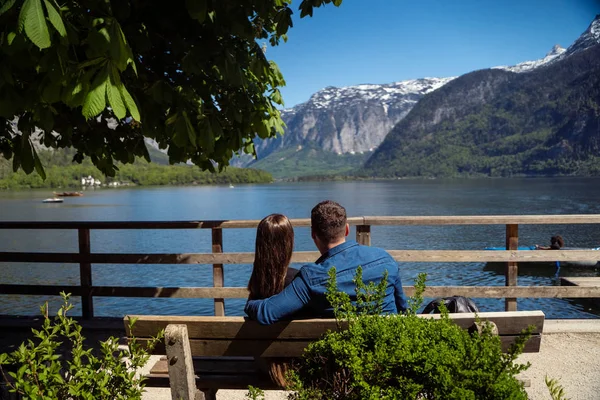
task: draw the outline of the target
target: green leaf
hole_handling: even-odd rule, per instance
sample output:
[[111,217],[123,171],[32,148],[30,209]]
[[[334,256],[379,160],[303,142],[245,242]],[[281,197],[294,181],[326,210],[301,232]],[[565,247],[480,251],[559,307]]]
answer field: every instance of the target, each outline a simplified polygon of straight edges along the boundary
[[102,62],[106,62],[108,60],[104,57],[97,57],[79,64],[78,67],[78,68],[83,69],[88,67],[91,66],[102,63]]
[[35,45],[41,49],[49,48],[51,44],[48,28],[42,7],[41,0],[25,0],[20,13],[19,20],[20,29],[24,29],[27,36]]
[[45,5],[48,13],[48,18],[53,26],[57,31],[61,37],[66,37],[67,33],[61,16],[54,6],[47,0],[44,0]]
[[91,89],[88,93],[83,104],[82,115],[88,119],[95,117],[101,113],[106,108],[106,87],[109,83],[108,71],[108,67],[104,67],[97,75],[92,85]]
[[74,83],[74,86],[68,86],[63,92],[63,101],[69,106],[74,108],[82,105],[88,92],[89,86],[89,82],[83,82],[79,81],[81,82]]
[[127,67],[127,65],[132,64],[132,67],[137,75],[135,64],[133,61],[133,55],[131,49],[127,43],[127,41],[119,23],[114,19],[111,20],[109,39],[109,49],[112,60],[117,63],[117,65],[120,71],[124,71]]
[[185,121],[188,137],[192,145],[192,146],[196,147],[196,132],[194,128],[189,119],[188,115],[186,111],[183,111],[182,113],[184,121]]
[[148,162],[150,163],[151,161],[150,155],[148,149],[144,143],[143,144],[143,140],[142,142],[141,149],[143,158]]
[[126,108],[121,95],[119,87],[122,86],[118,71],[114,66],[111,70],[110,80],[106,86],[106,91],[108,102],[111,107],[114,114],[119,120],[125,118],[127,109]]
[[166,119],[165,124],[167,125],[171,125],[176,122],[178,118],[178,114],[176,113],[170,116],[170,117]]
[[40,107],[37,111],[35,116],[38,126],[42,129],[47,133],[51,132],[53,130],[55,121],[54,122],[54,117],[53,113],[49,107]]
[[130,59],[127,64],[132,66],[132,68],[137,78],[138,75],[137,68],[134,60],[132,59]]
[[214,131],[221,128],[217,119],[211,118],[208,123],[205,124],[205,129],[201,132],[200,139],[200,143],[205,153],[211,153],[214,151],[215,137]]
[[39,175],[43,180],[46,180],[46,174],[42,164],[36,151],[34,147],[32,147],[33,152],[34,162],[35,169]]
[[139,111],[135,102],[126,88],[122,83],[119,88],[122,98],[133,119],[141,122],[141,119]]
[[16,33],[11,31],[11,32],[8,33],[7,38],[7,42],[9,46],[12,45],[13,42],[16,37]]
[[186,121],[182,118],[177,118],[174,127],[174,133],[172,137],[173,142],[176,146],[180,148],[184,148],[187,146],[189,137],[187,132]]
[[212,134],[210,137],[211,141],[217,140],[221,138],[222,137],[224,133],[220,123],[218,119],[213,119],[211,122],[211,126]]
[[42,94],[42,99],[46,102],[51,104],[59,101],[61,97],[61,88],[60,84],[54,83],[55,82],[49,84],[43,89]]
[[285,35],[290,27],[293,27],[293,22],[291,17],[292,15],[292,10],[287,7],[281,9],[275,17],[276,27],[276,32],[278,36]]
[[248,154],[253,154],[254,156],[255,152],[254,143],[251,141],[244,146],[244,152]]
[[186,0],[186,6],[191,17],[202,23],[205,21],[207,14],[207,7],[206,0]]
[[271,98],[275,103],[282,105],[284,104],[280,91],[277,89],[272,93]]
[[261,139],[267,139],[269,136],[270,132],[270,128],[268,125],[268,121],[267,121],[262,120],[255,124],[255,126],[256,132]]
[[21,159],[21,166],[24,172],[28,174],[33,173],[35,163],[34,160],[33,151],[28,135],[24,135],[22,138]]
[[16,0],[8,0],[4,2],[0,8],[0,16],[2,15],[11,9],[14,4],[15,4]]
[[111,35],[105,27],[102,28],[98,30],[98,32],[104,39],[106,44],[110,44],[111,40]]
[[21,152],[17,149],[15,149],[15,151],[13,155],[13,161],[12,166],[13,172],[15,172],[16,173],[21,165]]
[[299,7],[301,11],[300,18],[303,18],[308,15],[308,16],[312,17],[313,15],[313,7],[307,0],[303,0]]

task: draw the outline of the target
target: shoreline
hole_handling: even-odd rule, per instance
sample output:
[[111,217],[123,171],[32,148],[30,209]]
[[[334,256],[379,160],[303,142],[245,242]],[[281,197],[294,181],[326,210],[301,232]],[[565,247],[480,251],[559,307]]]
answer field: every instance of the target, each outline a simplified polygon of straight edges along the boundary
[[[478,176],[429,177],[425,176],[395,177],[363,177],[339,175],[319,175],[315,176],[306,176],[283,178],[274,178],[270,181],[260,182],[245,182],[225,181],[221,183],[201,183],[165,184],[147,185],[131,183],[117,186],[102,185],[101,187],[90,190],[103,189],[157,188],[175,187],[176,188],[187,187],[210,186],[218,187],[231,184],[240,185],[258,185],[278,183],[308,183],[331,182],[387,182],[406,181],[410,182],[425,181],[449,181],[456,182],[461,181],[470,182],[480,180],[492,180],[505,181],[525,179],[600,179],[599,175],[584,176],[572,175],[527,175],[509,176],[505,177],[501,176],[488,176],[484,175]],[[0,187],[0,193],[32,191],[39,190],[56,190],[73,189],[87,191],[77,184],[71,186],[24,187],[12,188]]]

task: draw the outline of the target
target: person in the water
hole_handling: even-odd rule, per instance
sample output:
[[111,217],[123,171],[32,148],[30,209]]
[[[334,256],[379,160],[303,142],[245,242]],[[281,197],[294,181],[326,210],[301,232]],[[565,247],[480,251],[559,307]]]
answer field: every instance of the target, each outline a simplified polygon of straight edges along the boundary
[[559,250],[564,247],[564,240],[560,235],[556,235],[551,237],[551,242],[550,246],[545,246],[535,245],[535,249],[538,250]]

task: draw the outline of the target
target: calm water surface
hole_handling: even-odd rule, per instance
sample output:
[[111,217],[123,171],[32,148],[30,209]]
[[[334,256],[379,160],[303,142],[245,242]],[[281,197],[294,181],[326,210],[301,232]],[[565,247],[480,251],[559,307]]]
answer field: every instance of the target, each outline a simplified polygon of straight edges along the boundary
[[[51,195],[50,191],[0,192],[0,221],[117,221],[237,219],[259,219],[276,211],[292,218],[308,218],[312,207],[322,199],[334,199],[345,206],[349,216],[378,215],[495,215],[518,214],[600,214],[600,178],[539,178],[535,179],[411,180],[365,182],[283,183],[260,185],[239,185],[232,189],[226,186],[141,188],[87,191],[82,198],[66,198],[64,204],[42,204],[41,200]],[[391,249],[480,249],[504,244],[504,226],[396,227],[376,227],[372,227],[372,245]],[[92,231],[91,244],[93,252],[154,253],[211,252],[210,230],[136,230],[131,231]],[[198,265],[94,265],[92,282],[96,285],[132,286],[212,286],[212,266]],[[412,284],[418,272],[427,272],[429,285],[504,285],[503,270],[481,263],[401,263],[404,285]],[[93,302],[97,316],[120,316],[133,313],[158,314],[210,315],[213,311],[212,299],[124,299],[95,297]],[[78,264],[18,264],[0,263],[0,284],[78,285],[79,281]],[[77,252],[77,231],[0,231],[0,251]],[[562,234],[568,246],[591,247],[600,246],[600,227],[591,225],[558,226],[520,226],[520,244],[545,244],[553,234]],[[519,310],[542,309],[549,318],[599,318],[600,310],[585,300],[557,299],[519,299]],[[35,314],[46,297],[0,295],[0,314]],[[224,251],[253,251],[255,231],[251,229],[224,230]],[[553,268],[522,268],[519,275],[519,285],[557,285]],[[245,286],[251,271],[251,265],[225,265],[225,286]],[[308,228],[296,228],[296,251],[315,250]],[[475,299],[482,311],[503,311],[504,301],[500,299]],[[599,269],[575,270],[562,267],[560,276],[600,276]],[[242,316],[244,299],[226,300],[226,314]],[[56,298],[49,298],[54,306],[59,303]]]

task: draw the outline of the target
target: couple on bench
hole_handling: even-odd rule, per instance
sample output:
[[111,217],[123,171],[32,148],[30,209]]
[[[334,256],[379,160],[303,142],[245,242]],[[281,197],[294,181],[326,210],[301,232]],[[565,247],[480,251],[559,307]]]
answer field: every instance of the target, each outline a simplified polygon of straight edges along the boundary
[[245,309],[248,316],[262,324],[271,324],[279,321],[296,317],[329,318],[333,317],[333,311],[325,296],[329,269],[335,266],[338,289],[348,294],[352,301],[356,300],[355,285],[353,281],[358,267],[362,267],[364,283],[379,283],[387,270],[388,276],[383,312],[391,314],[405,311],[407,307],[397,262],[383,249],[361,245],[352,240],[345,240],[349,233],[346,211],[340,204],[332,201],[322,201],[311,210],[311,237],[322,256],[313,263],[304,265],[299,271],[289,267],[293,250],[294,238],[293,228],[288,218],[280,214],[269,215],[260,222],[257,230],[255,260],[248,288],[250,293]]

